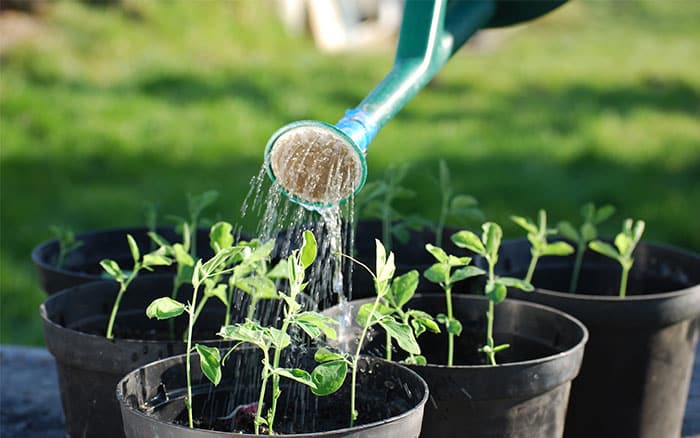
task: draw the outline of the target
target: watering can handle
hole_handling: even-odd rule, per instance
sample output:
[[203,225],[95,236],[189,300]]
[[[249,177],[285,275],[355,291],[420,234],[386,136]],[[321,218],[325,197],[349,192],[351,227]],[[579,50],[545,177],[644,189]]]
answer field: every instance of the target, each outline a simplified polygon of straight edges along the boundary
[[355,109],[348,110],[343,118],[335,126],[349,136],[364,153],[369,144],[379,130],[414,96],[427,84],[469,37],[485,25],[494,14],[495,4],[493,0],[473,0],[449,2],[445,0],[406,0],[397,50],[393,67],[387,75]]

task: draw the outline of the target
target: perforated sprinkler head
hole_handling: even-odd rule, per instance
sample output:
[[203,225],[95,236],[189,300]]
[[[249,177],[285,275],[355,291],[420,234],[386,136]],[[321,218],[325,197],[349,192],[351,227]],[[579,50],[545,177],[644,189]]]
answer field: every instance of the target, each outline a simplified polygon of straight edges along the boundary
[[360,190],[366,179],[367,169],[364,154],[352,138],[335,126],[323,122],[307,120],[288,124],[273,134],[265,149],[265,164],[271,179],[280,185],[285,195],[294,201],[308,208],[317,209],[341,204]]

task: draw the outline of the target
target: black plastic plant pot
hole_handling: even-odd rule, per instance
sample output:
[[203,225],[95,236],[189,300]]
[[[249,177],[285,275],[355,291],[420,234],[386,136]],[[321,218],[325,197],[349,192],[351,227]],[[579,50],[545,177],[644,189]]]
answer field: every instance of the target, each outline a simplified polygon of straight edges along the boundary
[[[485,355],[477,350],[485,343],[487,300],[483,297],[458,295],[453,297],[454,316],[463,324],[463,333],[455,339],[455,365],[447,368],[447,334],[423,333],[418,339],[422,353],[426,356],[429,366],[409,366],[427,381],[430,391],[430,399],[425,408],[422,437],[561,437],[563,433],[568,399],[571,382],[578,374],[588,336],[586,328],[577,320],[562,312],[548,307],[516,300],[508,299],[495,307],[494,337],[497,344],[508,343],[511,347],[497,354],[498,366],[487,365]],[[357,341],[357,323],[350,330],[346,321],[355,320],[354,316],[361,305],[373,301],[367,299],[349,302],[347,310],[338,306],[328,310],[325,314],[346,322],[346,331],[338,336],[343,348],[352,348]],[[444,295],[416,295],[405,307],[422,310],[434,315],[445,312],[446,305]],[[377,330],[364,350],[371,355],[385,356],[385,334]],[[394,351],[393,357],[396,361],[405,357]]]
[[[186,386],[185,355],[166,359],[145,366],[128,374],[117,386],[117,396],[121,406],[126,438],[154,437],[189,438],[269,436],[252,434],[260,386],[259,370],[262,356],[258,349],[249,348],[234,351],[227,359],[222,370],[222,380],[216,388],[203,377],[196,354],[192,358],[193,406],[194,429],[189,429],[185,404]],[[357,398],[358,420],[350,428],[350,381],[349,374],[342,388],[330,396],[314,397],[308,388],[283,378],[274,427],[275,433],[290,437],[417,438],[420,433],[424,407],[428,398],[428,386],[416,373],[407,368],[375,358],[361,358],[358,367]],[[296,352],[283,359],[284,365],[310,369],[314,364],[312,354]]]
[[[115,340],[105,338],[106,325],[118,290],[117,282],[105,280],[74,287],[47,297],[40,310],[43,319],[46,345],[56,362],[67,435],[73,437],[123,437],[120,413],[114,390],[118,381],[130,371],[149,362],[185,352],[186,346],[182,338],[186,330],[187,318],[182,316],[174,320],[174,336],[170,337],[170,321],[149,320],[145,313],[146,306],[156,298],[170,295],[173,281],[172,275],[150,275],[135,279],[123,297],[114,328]],[[199,343],[218,346],[223,344],[214,336],[222,324],[225,312],[223,304],[215,299],[209,299],[197,322],[195,338],[212,340]],[[191,298],[191,287],[182,287],[177,298],[184,302]]]
[[[566,437],[612,436],[617,437],[663,437],[680,436],[698,338],[698,319],[700,315],[700,255],[668,246],[642,243],[634,252],[635,263],[630,273],[627,297],[617,297],[620,278],[620,266],[614,261],[589,251],[585,253],[577,294],[568,293],[573,262],[571,257],[550,257],[541,259],[533,278],[536,291],[532,293],[512,292],[513,296],[558,308],[580,319],[590,331],[590,338],[579,378],[573,383],[566,428]],[[503,242],[500,259],[508,269],[507,275],[523,275],[529,261],[529,246],[525,240]]]
[[[105,278],[99,262],[106,258],[115,260],[122,266],[130,266],[133,262],[126,236],[128,234],[132,235],[143,253],[156,248],[148,235],[149,229],[145,227],[135,227],[103,230],[76,234],[76,240],[82,242],[81,246],[68,254],[61,268],[56,267],[59,250],[58,240],[54,239],[37,245],[32,252],[32,259],[37,271],[40,287],[49,294],[81,284],[100,280]],[[209,244],[209,229],[201,228],[197,230],[197,257],[209,257],[213,254]],[[155,230],[162,236],[171,242],[181,242],[182,238],[174,228],[163,228]],[[158,268],[157,272],[166,271],[170,268]],[[149,271],[144,271],[143,275],[148,275]]]

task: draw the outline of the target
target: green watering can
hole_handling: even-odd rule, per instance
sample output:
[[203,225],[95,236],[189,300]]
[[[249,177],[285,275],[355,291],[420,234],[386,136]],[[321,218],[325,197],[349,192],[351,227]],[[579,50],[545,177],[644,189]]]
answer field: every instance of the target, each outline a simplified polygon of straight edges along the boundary
[[358,192],[365,183],[367,171],[365,155],[370,142],[381,128],[414,96],[428,83],[458,49],[480,28],[503,26],[535,18],[561,5],[565,0],[406,0],[394,66],[387,75],[356,108],[348,110],[343,118],[335,125],[313,120],[296,121],[281,128],[268,141],[265,152],[265,164],[272,180],[278,182],[287,197],[308,208],[317,209],[340,204]]

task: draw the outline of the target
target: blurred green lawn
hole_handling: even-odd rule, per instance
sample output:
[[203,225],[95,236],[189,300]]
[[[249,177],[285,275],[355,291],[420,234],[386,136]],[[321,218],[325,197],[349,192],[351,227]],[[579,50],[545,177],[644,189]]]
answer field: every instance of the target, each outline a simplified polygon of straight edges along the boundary
[[[310,118],[333,122],[358,103],[391,67],[393,48],[369,54],[325,55],[318,52],[309,39],[286,36],[272,9],[257,2],[130,1],[128,9],[91,7],[71,2],[56,2],[42,15],[39,35],[3,54],[0,87],[0,186],[2,198],[0,232],[0,343],[42,344],[43,340],[38,308],[44,297],[35,280],[29,254],[33,246],[50,237],[49,224],[68,225],[77,231],[144,223],[144,203],[156,201],[162,212],[184,214],[184,195],[217,188],[223,195],[215,207],[221,217],[255,231],[257,217],[240,218],[240,206],[261,163],[264,145],[273,131],[289,121]],[[434,181],[439,157],[448,160],[456,189],[477,196],[488,218],[504,224],[507,238],[520,235],[508,219],[509,214],[534,215],[538,208],[547,208],[553,221],[578,217],[578,207],[586,201],[609,202],[619,207],[606,232],[615,232],[624,217],[644,218],[648,223],[647,239],[700,250],[700,3],[696,0],[574,1],[539,21],[510,34],[492,49],[464,49],[375,139],[368,155],[370,178],[379,176],[383,168],[397,160],[412,164],[408,184],[418,196],[402,204],[403,211],[435,216],[437,204]]]

